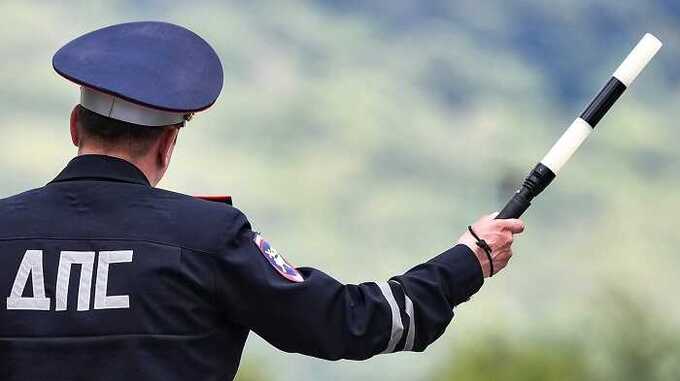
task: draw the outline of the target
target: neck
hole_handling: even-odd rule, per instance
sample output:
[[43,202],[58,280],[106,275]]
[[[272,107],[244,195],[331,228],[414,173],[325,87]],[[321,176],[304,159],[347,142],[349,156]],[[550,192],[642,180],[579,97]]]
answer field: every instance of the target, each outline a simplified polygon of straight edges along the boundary
[[118,158],[126,161],[132,164],[140,170],[144,174],[151,185],[155,187],[160,180],[161,176],[157,168],[151,159],[146,157],[134,158],[129,155],[129,154],[121,152],[108,150],[102,150],[85,147],[79,147],[78,156],[87,155],[104,155]]

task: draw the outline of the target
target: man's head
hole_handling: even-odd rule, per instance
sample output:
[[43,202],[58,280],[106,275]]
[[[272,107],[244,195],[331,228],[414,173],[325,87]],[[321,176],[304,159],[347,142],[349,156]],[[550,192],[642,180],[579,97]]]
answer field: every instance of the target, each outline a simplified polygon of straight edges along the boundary
[[71,136],[80,154],[101,154],[114,156],[130,161],[142,170],[153,185],[158,183],[168,167],[179,129],[196,113],[208,108],[217,100],[223,84],[223,72],[219,57],[209,44],[199,36],[184,27],[163,22],[134,22],[109,26],[86,34],[66,44],[53,56],[53,67],[61,76],[81,86],[81,104],[73,109],[71,120]]
[[78,104],[72,111],[70,127],[73,144],[78,147],[78,154],[99,154],[117,157],[124,159],[136,165],[147,177],[150,183],[155,186],[161,179],[168,168],[179,131],[183,124],[177,124],[161,126],[143,126],[103,116],[89,110]]

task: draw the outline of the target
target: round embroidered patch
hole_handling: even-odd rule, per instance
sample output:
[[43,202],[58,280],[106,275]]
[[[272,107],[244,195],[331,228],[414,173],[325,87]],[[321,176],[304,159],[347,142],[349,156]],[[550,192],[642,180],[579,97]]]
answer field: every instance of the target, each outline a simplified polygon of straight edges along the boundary
[[293,282],[299,283],[304,281],[304,279],[298,270],[290,264],[260,235],[256,234],[253,240],[256,245],[272,267],[274,267],[277,272],[285,278]]

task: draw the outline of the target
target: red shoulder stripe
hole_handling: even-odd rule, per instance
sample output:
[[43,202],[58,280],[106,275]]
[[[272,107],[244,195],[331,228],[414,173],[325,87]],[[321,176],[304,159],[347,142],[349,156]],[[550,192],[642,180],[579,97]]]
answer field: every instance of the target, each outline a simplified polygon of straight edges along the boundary
[[223,195],[196,195],[193,197],[208,201],[223,203],[230,205],[232,205],[232,198],[231,196]]

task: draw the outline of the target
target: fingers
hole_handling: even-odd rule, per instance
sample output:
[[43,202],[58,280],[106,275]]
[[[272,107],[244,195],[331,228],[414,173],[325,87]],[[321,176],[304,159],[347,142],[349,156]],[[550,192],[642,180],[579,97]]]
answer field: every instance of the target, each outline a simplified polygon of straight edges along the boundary
[[[481,239],[485,240],[492,249],[492,257],[494,272],[495,274],[505,268],[513,254],[511,247],[514,240],[514,234],[521,234],[525,229],[525,224],[519,219],[508,219],[496,220],[497,212],[481,217],[473,226],[474,230]],[[461,237],[461,241],[471,247],[482,264],[488,261],[483,250],[475,250],[476,240],[471,234],[469,238],[470,243],[464,239],[469,235],[466,233]],[[485,274],[485,277],[489,275]]]
[[490,271],[491,266],[483,266],[489,262],[485,252],[477,246],[477,239],[483,239],[491,248],[494,273],[497,273],[505,268],[513,254],[511,247],[514,240],[514,234],[518,234],[523,232],[525,228],[524,223],[518,219],[495,220],[498,213],[493,213],[481,217],[473,226],[473,230],[479,238],[477,238],[472,234],[464,233],[458,242],[468,245],[475,254],[485,272],[484,276],[487,277],[491,275]]
[[517,219],[508,219],[504,220],[497,220],[498,224],[501,228],[502,229],[506,229],[512,233],[513,234],[519,234],[523,232],[525,228],[524,224],[521,220]]

